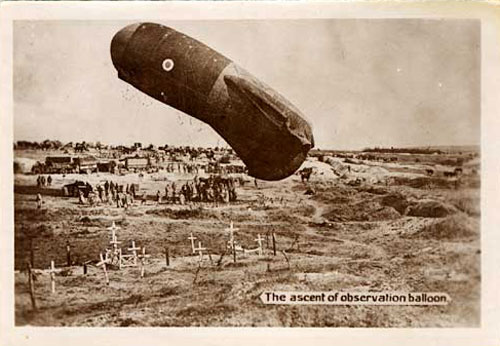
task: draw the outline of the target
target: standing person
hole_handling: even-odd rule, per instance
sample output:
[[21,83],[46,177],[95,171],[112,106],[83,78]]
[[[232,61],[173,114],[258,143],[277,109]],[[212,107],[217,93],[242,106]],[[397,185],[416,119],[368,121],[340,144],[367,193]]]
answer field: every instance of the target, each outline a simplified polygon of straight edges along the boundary
[[170,200],[169,193],[169,186],[170,185],[166,184],[165,189],[165,198],[168,204],[169,198]]
[[133,198],[137,197],[136,196],[136,193],[135,184],[131,184],[130,187],[130,193]]
[[51,176],[49,175],[47,179],[47,185],[50,186],[51,186],[52,180]]
[[113,183],[111,183],[110,191],[111,191],[112,200],[113,202],[116,198],[116,194],[117,194],[115,187]]
[[116,195],[116,204],[117,208],[121,208],[122,206],[122,194],[121,192],[117,192]]
[[40,193],[38,193],[36,197],[37,207],[37,209],[41,209],[42,208],[42,204],[43,202],[42,197]]
[[41,177],[40,174],[37,178],[37,187],[41,187]]
[[175,204],[176,200],[176,187],[175,182],[172,182],[172,186],[171,184],[172,190],[172,203]]
[[85,198],[83,192],[80,190],[78,190],[79,196],[79,204],[85,204]]
[[103,200],[103,189],[100,184],[98,186],[97,184],[97,189],[99,198],[102,202]]
[[156,196],[157,204],[160,204],[161,202],[161,195],[159,190],[158,189]]
[[46,183],[46,178],[43,176],[41,176],[41,186],[44,187]]

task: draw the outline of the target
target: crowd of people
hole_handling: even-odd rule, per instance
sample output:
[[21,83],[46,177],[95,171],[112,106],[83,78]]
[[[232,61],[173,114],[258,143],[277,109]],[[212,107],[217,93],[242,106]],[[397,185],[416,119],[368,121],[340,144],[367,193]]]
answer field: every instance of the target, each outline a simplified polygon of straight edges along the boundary
[[216,204],[221,203],[227,203],[236,201],[237,195],[235,185],[235,180],[231,177],[223,177],[219,175],[212,175],[207,178],[196,177],[192,180],[179,185],[175,182],[169,183],[165,186],[165,193],[162,197],[161,191],[157,191],[156,198],[157,203],[160,203],[164,200],[170,203],[177,203],[182,204],[194,202],[212,202]]
[[[236,180],[231,177],[223,177],[219,175],[212,175],[206,178],[196,176],[193,180],[182,182],[175,182],[167,183],[165,187],[164,193],[157,191],[155,198],[156,203],[182,204],[181,205],[200,202],[210,202],[217,206],[220,203],[229,203],[237,200],[237,196],[235,184]],[[78,192],[79,200],[80,204],[89,204],[93,205],[102,203],[115,204],[117,208],[127,208],[135,203],[135,201],[140,201],[141,205],[147,202],[148,197],[145,191],[139,192],[139,185],[134,183],[121,185],[112,181],[105,181],[104,183],[98,184],[94,187],[87,182]]]
[[87,202],[92,205],[102,203],[115,204],[119,208],[123,207],[126,208],[134,203],[134,200],[138,191],[138,184],[133,184],[119,185],[118,183],[106,180],[104,184],[98,184],[94,187],[87,182],[84,189],[79,189],[78,193],[79,197],[79,204],[87,204]]
[[188,174],[198,174],[199,172],[199,167],[197,164],[187,163],[183,163],[180,162],[176,163],[170,163],[165,166],[165,170],[170,173],[179,172],[179,173]]

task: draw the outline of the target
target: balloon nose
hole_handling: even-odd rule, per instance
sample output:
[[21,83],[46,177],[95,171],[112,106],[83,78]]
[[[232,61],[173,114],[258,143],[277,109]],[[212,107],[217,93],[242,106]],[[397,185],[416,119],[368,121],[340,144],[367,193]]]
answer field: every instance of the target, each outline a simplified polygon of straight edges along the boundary
[[112,61],[116,69],[120,72],[121,61],[122,63],[122,57],[127,46],[132,36],[141,24],[142,23],[135,23],[137,24],[132,24],[125,27],[114,35],[111,44],[111,55]]

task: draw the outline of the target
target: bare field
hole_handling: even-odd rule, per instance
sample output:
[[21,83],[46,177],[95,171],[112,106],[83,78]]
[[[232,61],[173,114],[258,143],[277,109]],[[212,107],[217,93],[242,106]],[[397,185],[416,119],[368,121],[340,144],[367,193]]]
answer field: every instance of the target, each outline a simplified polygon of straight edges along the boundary
[[[263,326],[332,327],[476,327],[480,325],[480,243],[479,176],[465,170],[460,180],[425,176],[425,169],[417,163],[405,162],[405,166],[414,166],[405,174],[397,163],[359,163],[340,176],[331,171],[326,163],[307,160],[317,168],[308,183],[302,183],[297,175],[278,182],[258,182],[258,187],[251,183],[237,189],[239,201],[214,207],[211,203],[187,205],[158,204],[151,199],[143,206],[137,202],[126,210],[111,205],[81,206],[76,198],[57,196],[62,186],[77,179],[95,184],[110,179],[121,182],[139,182],[142,190],[153,196],[156,190],[163,191],[165,182],[192,179],[190,175],[167,173],[146,174],[142,179],[136,174],[117,176],[106,173],[86,175],[53,175],[52,192],[45,191],[43,209],[36,210],[36,176],[17,174],[15,178],[15,303],[16,325],[63,326]],[[445,292],[452,298],[447,306],[284,306],[264,305],[259,297],[263,291]],[[138,246],[145,246],[151,257],[141,279],[139,266],[109,271],[110,286],[105,285],[102,269],[90,265],[88,275],[83,275],[82,263],[90,260],[96,263],[111,239],[108,228],[114,220],[119,229],[116,234],[124,249],[134,240]],[[235,234],[239,243],[247,248],[255,248],[257,235],[264,237],[264,256],[238,253],[236,264],[231,254],[225,254],[228,235],[225,229],[232,220],[238,230]],[[32,311],[24,263],[30,258],[29,245],[31,237],[35,247],[34,267],[41,270],[34,283],[38,312]],[[192,232],[210,252],[199,264],[197,255],[193,255],[188,237]],[[51,295],[48,268],[52,259],[63,271],[56,275],[57,292]],[[73,266],[66,267],[66,245],[70,242]],[[271,231],[276,235],[277,253],[274,257],[270,239]],[[170,266],[165,264],[165,246],[170,250]]]

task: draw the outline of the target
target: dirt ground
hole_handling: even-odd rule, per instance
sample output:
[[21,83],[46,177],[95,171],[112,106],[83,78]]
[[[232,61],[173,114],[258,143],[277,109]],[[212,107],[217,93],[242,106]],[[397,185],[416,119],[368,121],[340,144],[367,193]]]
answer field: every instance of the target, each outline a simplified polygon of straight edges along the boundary
[[[163,173],[147,174],[142,178],[135,174],[112,176],[108,173],[85,175],[53,175],[52,191],[45,191],[42,210],[36,208],[36,175],[15,174],[15,303],[16,325],[58,326],[280,326],[307,327],[476,327],[480,325],[480,190],[478,173],[465,171],[460,178],[429,177],[418,163],[410,164],[357,162],[347,171],[334,162],[330,165],[310,159],[306,163],[317,168],[307,184],[296,175],[279,182],[252,182],[237,188],[238,202],[216,206],[210,203],[188,205],[158,204],[150,199],[145,206],[137,203],[126,210],[113,205],[81,206],[76,198],[56,195],[63,185],[79,179],[93,184],[107,180],[138,184],[153,197],[156,190],[164,191],[165,182],[192,179],[188,174]],[[264,305],[258,297],[265,291],[431,292],[446,292],[452,300],[447,306],[340,306],[318,305],[310,306]],[[110,284],[105,284],[103,269],[95,266],[101,254],[109,245],[112,221],[120,228],[116,234],[124,253],[133,241],[150,255],[142,279],[140,267],[108,268]],[[237,261],[228,253],[224,255],[229,237],[226,229],[233,221],[236,239],[244,248],[255,248],[258,234],[263,238],[264,255],[237,253]],[[30,240],[34,248],[36,312],[32,309],[25,266],[30,257]],[[197,254],[193,254],[188,236],[192,233],[208,250],[201,263]],[[61,270],[56,275],[56,292],[52,294],[48,269],[52,259]],[[66,244],[71,246],[71,266],[66,267]],[[271,232],[276,236],[277,254],[273,255]],[[93,261],[84,276],[82,263],[86,261]],[[170,265],[166,266],[165,247],[169,249]]]

